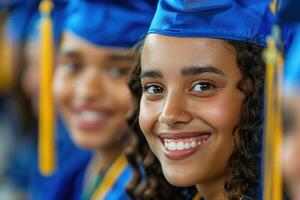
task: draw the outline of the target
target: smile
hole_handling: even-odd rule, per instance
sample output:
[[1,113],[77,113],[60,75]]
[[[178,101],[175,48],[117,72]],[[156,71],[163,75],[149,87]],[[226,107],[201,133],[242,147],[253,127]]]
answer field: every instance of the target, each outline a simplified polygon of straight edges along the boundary
[[180,160],[185,159],[191,156],[197,152],[205,146],[208,142],[212,134],[208,133],[183,133],[181,134],[160,134],[159,136],[160,140],[162,143],[163,149],[166,156],[167,157],[172,160]]
[[108,122],[110,118],[111,114],[108,112],[103,110],[95,109],[86,109],[80,108],[82,109],[77,109],[73,114],[73,121],[76,126],[80,129],[84,130],[89,131],[97,130],[104,127]]

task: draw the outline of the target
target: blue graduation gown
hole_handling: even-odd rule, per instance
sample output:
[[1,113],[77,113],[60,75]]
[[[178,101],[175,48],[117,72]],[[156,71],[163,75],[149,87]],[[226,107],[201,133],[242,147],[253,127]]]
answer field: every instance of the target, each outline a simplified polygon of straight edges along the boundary
[[[90,158],[87,158],[85,154],[80,157],[77,155],[65,162],[65,166],[63,166],[59,172],[52,177],[50,177],[47,184],[45,188],[45,192],[44,199],[47,200],[82,200],[84,178]],[[132,171],[129,165],[127,165],[122,171],[120,175],[114,183],[112,187],[108,192],[104,199],[105,200],[125,200],[130,199],[126,192],[126,187],[130,180],[132,175]]]

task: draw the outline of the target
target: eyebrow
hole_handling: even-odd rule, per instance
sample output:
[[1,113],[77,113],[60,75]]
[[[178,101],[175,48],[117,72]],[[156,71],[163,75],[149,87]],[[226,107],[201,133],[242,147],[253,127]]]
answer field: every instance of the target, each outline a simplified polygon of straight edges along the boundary
[[225,76],[225,73],[217,68],[210,65],[206,65],[204,66],[189,66],[182,69],[181,72],[182,76],[196,76],[205,73],[214,73],[216,74]]
[[163,78],[163,76],[161,72],[155,71],[142,71],[140,77],[140,79],[145,78]]
[[[225,73],[217,68],[210,65],[206,65],[204,66],[191,66],[183,68],[181,71],[182,76],[194,76],[199,75],[205,73],[213,73],[225,76]],[[150,71],[143,71],[141,72],[140,79],[145,78],[163,78],[163,74],[161,72],[157,71],[152,71],[148,70]]]
[[62,50],[58,53],[63,56],[72,57],[76,58],[77,56],[77,58],[81,57],[81,53],[77,51],[69,50]]
[[119,61],[130,61],[134,59],[134,56],[131,56],[127,54],[124,55],[120,54],[112,54],[107,57],[108,60]]

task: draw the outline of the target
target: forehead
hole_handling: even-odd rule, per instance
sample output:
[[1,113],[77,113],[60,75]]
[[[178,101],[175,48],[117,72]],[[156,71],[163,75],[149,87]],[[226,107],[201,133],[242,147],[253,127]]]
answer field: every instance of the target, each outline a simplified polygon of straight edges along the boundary
[[73,51],[83,54],[90,55],[90,56],[95,55],[100,55],[104,56],[115,55],[123,57],[129,57],[129,54],[130,50],[125,48],[114,48],[102,46],[98,46],[79,36],[70,32],[65,32],[63,35],[62,41],[60,47],[60,51],[61,53]]
[[156,66],[161,67],[165,67],[170,65],[177,66],[182,66],[182,67],[194,65],[209,65],[219,66],[228,65],[237,66],[236,61],[236,52],[233,46],[225,41],[220,39],[200,38],[184,38],[172,37],[155,34],[149,34],[146,39],[142,53],[142,68],[152,67]]

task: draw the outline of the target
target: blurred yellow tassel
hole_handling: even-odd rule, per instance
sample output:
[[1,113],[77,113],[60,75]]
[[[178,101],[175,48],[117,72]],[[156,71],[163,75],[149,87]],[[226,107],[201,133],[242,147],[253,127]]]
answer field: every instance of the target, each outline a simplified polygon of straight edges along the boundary
[[5,93],[11,88],[13,80],[13,72],[12,53],[12,41],[11,43],[7,42],[6,38],[4,36],[4,29],[3,31],[4,20],[2,19],[0,19],[0,93]]
[[265,52],[266,70],[266,83],[265,96],[266,100],[265,103],[266,113],[265,117],[264,146],[264,200],[282,200],[282,183],[281,160],[281,154],[282,132],[282,115],[281,111],[282,97],[282,76],[283,58],[281,54],[277,51],[275,42],[273,38],[269,36],[268,41],[268,48]]
[[50,15],[53,5],[51,0],[43,0],[40,5],[40,10],[42,17],[40,26],[41,48],[41,65],[40,88],[40,101],[39,110],[40,114],[39,119],[39,166],[40,172],[44,175],[50,175],[54,172],[55,166],[55,134],[54,132],[55,120],[53,104],[53,99],[51,83],[52,79],[53,63],[53,52],[54,54],[52,31],[52,23]]

